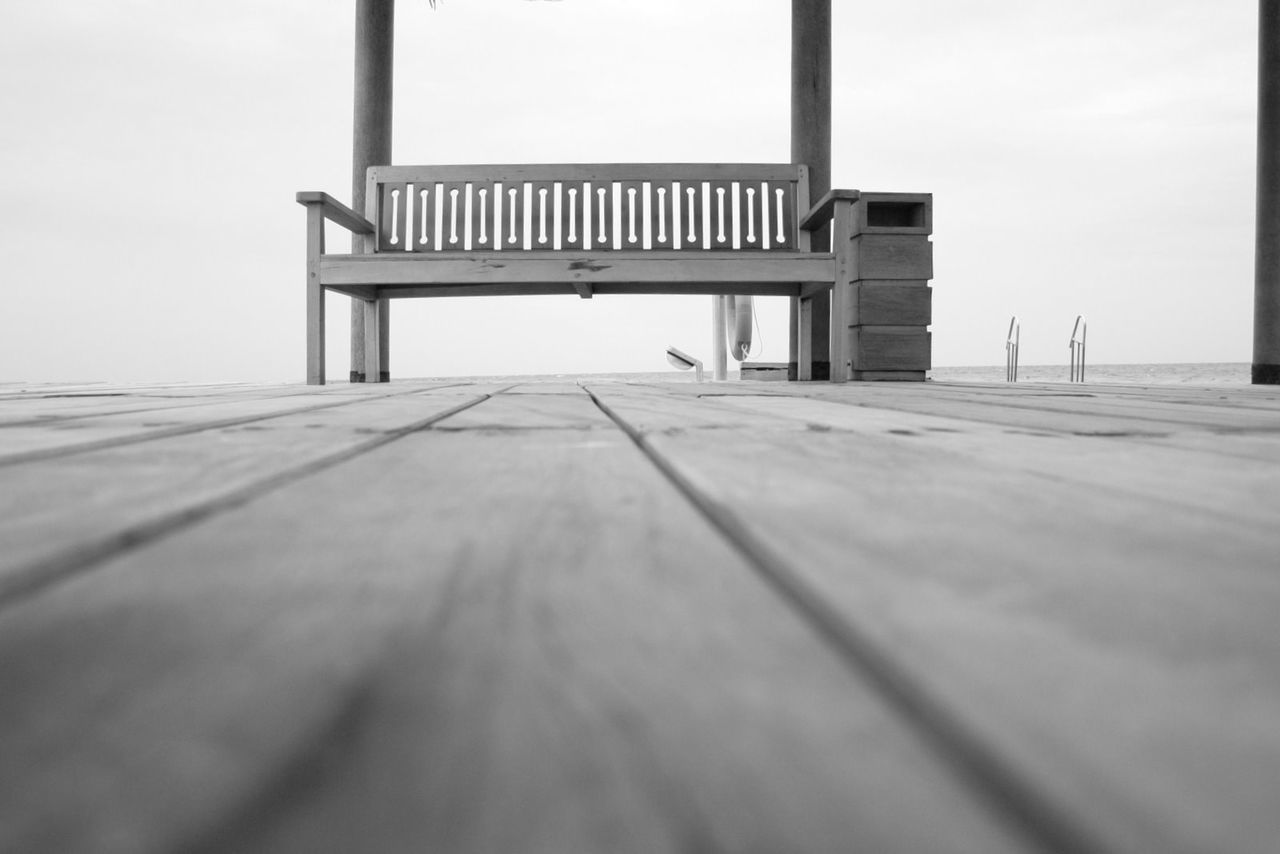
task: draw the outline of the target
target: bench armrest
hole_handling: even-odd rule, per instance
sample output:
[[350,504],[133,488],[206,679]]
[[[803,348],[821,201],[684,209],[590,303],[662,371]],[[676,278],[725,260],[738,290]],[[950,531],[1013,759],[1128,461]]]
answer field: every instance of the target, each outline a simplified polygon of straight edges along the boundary
[[826,193],[801,220],[800,228],[807,231],[811,231],[825,227],[829,224],[833,216],[833,211],[836,205],[841,202],[857,202],[860,198],[860,191],[855,190],[833,189]]
[[356,234],[373,234],[375,230],[370,222],[326,193],[315,191],[303,191],[296,194],[296,201],[305,206],[318,205],[324,217]]

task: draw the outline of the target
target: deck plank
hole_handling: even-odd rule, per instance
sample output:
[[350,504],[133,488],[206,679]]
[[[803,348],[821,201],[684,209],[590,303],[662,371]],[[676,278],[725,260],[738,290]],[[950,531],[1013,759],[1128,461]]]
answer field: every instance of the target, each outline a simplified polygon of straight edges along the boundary
[[[1237,459],[1254,459],[1271,464],[1280,463],[1280,406],[1232,406],[1235,401],[1261,400],[1270,403],[1270,395],[1244,393],[1239,389],[1201,390],[1214,395],[1214,404],[1198,400],[1191,409],[1184,403],[1186,390],[1151,401],[1154,392],[1138,397],[1119,387],[1045,387],[1010,390],[1010,386],[960,386],[934,384],[910,390],[904,383],[880,388],[861,386],[842,391],[821,387],[800,390],[789,388],[775,389],[764,383],[744,383],[737,388],[719,389],[706,396],[720,398],[767,396],[821,400],[854,407],[865,407],[946,418],[1040,434],[1124,439],[1133,443],[1156,443]],[[1231,441],[1216,441],[1219,435],[1231,436]]]
[[148,533],[203,516],[207,508],[252,497],[256,490],[350,453],[378,439],[500,390],[500,385],[478,384],[469,386],[413,388],[409,393],[357,397],[350,405],[317,409],[295,402],[248,422],[225,417],[211,425],[205,420],[194,422],[201,430],[160,436],[145,428],[132,436],[146,437],[146,442],[126,442],[80,453],[56,455],[7,466],[0,501],[0,604],[18,592],[37,589],[43,578],[54,578],[148,537]]
[[988,852],[1026,850],[847,666],[810,625],[787,608],[583,394],[501,395],[456,416],[123,553],[0,614],[0,732],[0,849],[29,851],[447,851],[932,850]]
[[[1188,428],[1275,431],[1280,410],[1270,406],[1225,406],[1176,394],[1134,396],[1102,386],[1045,386],[1014,390],[996,387],[957,390],[935,383],[923,392],[898,386],[887,389],[856,389],[862,396],[874,398],[878,406],[961,416],[982,420],[994,417],[1005,423],[1032,428],[1084,434],[1115,433],[1147,433]],[[823,399],[850,400],[848,393],[817,388],[804,395]],[[1244,400],[1266,401],[1262,395],[1241,395]]]
[[4,443],[0,452],[0,467],[65,455],[243,425],[288,415],[317,411],[383,397],[417,393],[421,389],[414,387],[351,394],[245,396],[208,399],[199,406],[166,407],[160,406],[97,414],[82,418],[60,418],[46,424],[25,417],[0,431]]
[[[782,398],[697,398],[682,390],[666,409],[653,403],[659,392],[606,384],[591,387],[610,407],[645,430],[645,443],[766,553],[937,700],[990,750],[1006,758],[1054,802],[1085,818],[1114,851],[1271,851],[1280,830],[1273,794],[1280,789],[1280,636],[1273,630],[1280,585],[1275,569],[1280,533],[1265,517],[1279,503],[1274,468],[1244,472],[1238,463],[1215,466],[1177,448],[1119,456],[1098,437],[1060,435],[1033,448],[1033,437],[1004,437],[981,426],[1014,423],[1039,431],[1060,419],[1157,423],[1173,433],[1233,445],[1249,438],[1215,431],[1240,421],[1264,430],[1276,420],[1265,413],[1182,411],[1179,404],[1107,397],[1043,405],[1016,395],[1004,402],[890,387],[787,389]],[[699,429],[688,425],[729,421],[724,408],[758,413],[735,428]],[[930,423],[908,413],[922,411],[950,429],[967,419],[972,436],[926,431]],[[792,397],[820,399],[796,405],[790,426],[777,419]],[[908,434],[887,432],[900,422]]]
[[[8,393],[0,392],[0,428],[18,424],[49,424],[60,419],[115,414],[120,412],[153,410],[207,405],[235,399],[251,399],[313,395],[295,385],[270,386],[264,385],[235,384],[208,387],[181,385],[168,386],[75,388],[67,389],[30,389]],[[322,393],[343,393],[353,386],[327,386]]]
[[269,393],[290,386],[235,382],[209,383],[142,383],[126,385],[115,385],[101,382],[83,383],[32,383],[10,382],[0,384],[0,401],[67,400],[81,400],[115,398],[151,394],[175,397],[190,396],[204,396],[244,393],[252,394]]
[[[1270,524],[1280,503],[1280,466],[1224,466],[1220,453],[1234,449],[1242,436],[1223,442],[1216,439],[1220,432],[1179,430],[1168,434],[1137,436],[1078,436],[1040,430],[1010,429],[1005,426],[961,418],[874,407],[864,404],[855,407],[825,400],[799,400],[769,396],[736,396],[719,398],[719,404],[743,410],[753,420],[764,414],[801,423],[808,429],[843,431],[852,442],[869,435],[909,449],[923,443],[930,452],[962,458],[978,468],[998,470],[1056,491],[1076,489],[1081,496],[1093,496],[1099,490],[1160,506],[1177,506],[1216,516],[1223,522],[1253,527]],[[1280,454],[1280,413],[1276,414],[1277,434],[1264,440]],[[1251,449],[1261,444],[1250,437],[1246,441]]]

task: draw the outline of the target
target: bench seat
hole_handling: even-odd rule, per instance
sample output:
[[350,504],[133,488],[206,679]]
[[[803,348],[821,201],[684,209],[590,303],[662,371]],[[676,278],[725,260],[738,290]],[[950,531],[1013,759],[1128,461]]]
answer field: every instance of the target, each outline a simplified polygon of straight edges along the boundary
[[480,295],[571,294],[587,297],[597,294],[744,294],[799,297],[817,289],[830,288],[834,273],[833,253],[789,252],[752,253],[707,251],[701,253],[652,251],[631,252],[610,250],[603,252],[442,252],[427,254],[324,255],[320,259],[320,284],[324,288],[362,299]]

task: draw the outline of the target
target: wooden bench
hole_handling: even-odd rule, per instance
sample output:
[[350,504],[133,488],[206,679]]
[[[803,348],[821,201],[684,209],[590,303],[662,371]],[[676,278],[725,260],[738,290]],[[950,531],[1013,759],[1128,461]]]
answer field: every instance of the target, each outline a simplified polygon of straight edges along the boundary
[[[299,192],[296,200],[307,207],[307,378],[312,385],[325,382],[324,289],[340,292],[365,302],[365,376],[381,377],[379,336],[387,298],[538,294],[729,294],[799,297],[800,379],[808,379],[809,301],[817,294],[833,293],[833,317],[844,318],[852,334],[831,336],[832,379],[866,378],[869,369],[850,353],[860,345],[851,330],[859,308],[858,281],[895,282],[892,304],[909,303],[917,319],[922,298],[927,309],[930,269],[929,196],[872,194],[837,189],[811,207],[806,166],[790,164],[617,164],[607,165],[374,166],[369,169],[364,217],[321,192]],[[325,218],[360,236],[350,254],[326,254],[324,245]],[[811,234],[835,220],[837,251],[811,251]],[[880,237],[909,238],[867,248],[855,235],[855,229]],[[903,226],[885,230],[884,216]]]

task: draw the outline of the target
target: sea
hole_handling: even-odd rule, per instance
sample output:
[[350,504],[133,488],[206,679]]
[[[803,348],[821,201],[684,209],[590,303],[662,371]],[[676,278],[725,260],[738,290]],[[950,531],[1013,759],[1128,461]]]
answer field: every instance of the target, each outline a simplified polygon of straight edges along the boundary
[[[1166,363],[1085,365],[1085,382],[1136,385],[1249,385],[1251,381],[1251,364],[1247,363]],[[1006,369],[1004,365],[997,366],[939,367],[929,372],[930,378],[940,381],[963,382],[1006,382]],[[1071,378],[1070,365],[1019,365],[1017,381],[1041,383],[1069,382]]]
[[[1092,383],[1143,385],[1229,386],[1234,385],[1249,385],[1251,381],[1251,363],[1148,363],[1144,364],[1090,364],[1086,366],[1085,382]],[[501,377],[462,377],[441,379],[528,382],[660,382],[695,382],[694,371],[669,370],[657,372],[633,373],[586,373],[535,375],[516,375]],[[992,366],[936,367],[927,374],[934,381],[993,383],[1004,383],[1007,379],[1005,365]],[[1024,365],[1019,367],[1018,378],[1019,383],[1069,383],[1071,367],[1064,365]],[[736,381],[739,372],[730,369],[728,378]],[[704,369],[705,380],[711,380],[711,370]]]
[[[1147,363],[1143,364],[1087,364],[1085,382],[1130,385],[1243,386],[1251,383],[1251,365],[1247,363]],[[696,382],[694,371],[665,370],[653,372],[550,374],[530,375],[396,378],[402,381],[412,379],[437,381],[534,383],[597,382]],[[101,387],[109,384],[98,381],[66,382],[28,382],[0,381],[0,395],[36,392],[90,395],[103,393]],[[927,374],[930,380],[963,383],[1002,383],[1006,382],[1005,365],[988,366],[936,367]],[[1018,379],[1020,383],[1069,383],[1070,366],[1062,365],[1024,365],[1019,367]],[[152,388],[154,383],[112,383],[112,389]],[[730,369],[729,379],[738,380],[738,372]],[[711,371],[704,368],[704,378],[710,381]],[[297,382],[295,378],[283,378],[278,382]],[[224,383],[190,383],[194,385],[219,385]],[[160,385],[186,385],[180,382]],[[226,385],[240,385],[244,383],[233,382]]]

